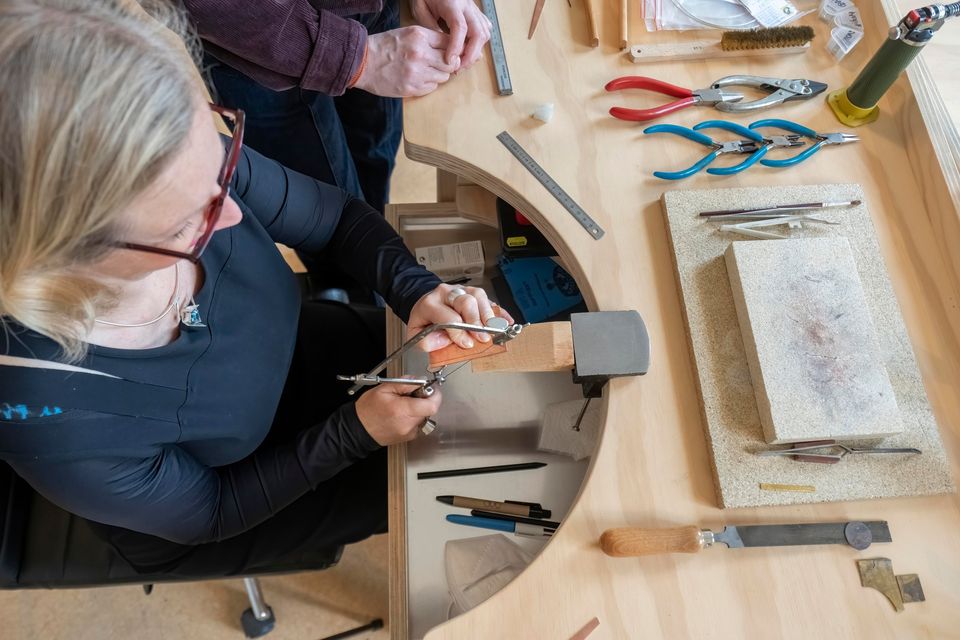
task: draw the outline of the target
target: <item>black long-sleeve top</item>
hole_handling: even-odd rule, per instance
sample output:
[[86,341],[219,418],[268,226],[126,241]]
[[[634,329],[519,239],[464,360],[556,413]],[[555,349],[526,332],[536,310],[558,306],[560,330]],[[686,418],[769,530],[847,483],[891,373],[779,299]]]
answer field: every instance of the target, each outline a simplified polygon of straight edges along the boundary
[[[259,524],[325,480],[378,447],[359,422],[352,402],[343,405],[323,422],[304,430],[287,443],[260,447],[271,426],[290,365],[297,333],[300,299],[297,284],[273,242],[331,257],[384,297],[393,310],[405,320],[416,301],[440,282],[417,262],[379,213],[341,190],[305,177],[245,148],[236,174],[234,196],[244,213],[242,223],[216,233],[201,260],[206,278],[196,298],[206,327],[181,327],[180,337],[164,347],[140,350],[122,350],[92,345],[80,367],[116,376],[0,365],[0,456],[40,493],[63,508],[91,520],[158,536],[184,545],[226,539]],[[6,342],[0,336],[0,353],[23,358],[56,360],[58,348],[51,340],[9,322]]]

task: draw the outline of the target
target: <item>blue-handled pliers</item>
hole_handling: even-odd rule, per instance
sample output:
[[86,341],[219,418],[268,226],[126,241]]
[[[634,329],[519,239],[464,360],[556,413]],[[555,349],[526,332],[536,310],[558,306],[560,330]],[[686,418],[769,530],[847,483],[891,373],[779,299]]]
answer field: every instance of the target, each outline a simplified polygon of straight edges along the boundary
[[[750,167],[764,156],[769,146],[761,134],[751,129],[735,123],[718,120],[709,120],[695,125],[692,129],[676,125],[666,124],[653,125],[644,129],[644,134],[657,133],[673,133],[712,148],[711,152],[689,168],[674,172],[656,171],[652,174],[660,179],[674,180],[686,178],[698,172],[722,155],[730,153],[750,154],[745,160],[733,166],[707,169],[708,173],[715,175],[729,175],[738,173]],[[726,142],[717,142],[708,136],[699,132],[704,129],[721,129],[741,135],[748,139]]]
[[807,127],[791,121],[780,119],[763,119],[750,124],[748,129],[753,130],[764,128],[775,127],[815,140],[814,144],[800,153],[792,157],[784,159],[762,159],[760,164],[773,167],[787,167],[795,165],[805,160],[817,152],[823,146],[849,143],[858,141],[859,137],[853,134],[843,133],[833,133],[821,134]]

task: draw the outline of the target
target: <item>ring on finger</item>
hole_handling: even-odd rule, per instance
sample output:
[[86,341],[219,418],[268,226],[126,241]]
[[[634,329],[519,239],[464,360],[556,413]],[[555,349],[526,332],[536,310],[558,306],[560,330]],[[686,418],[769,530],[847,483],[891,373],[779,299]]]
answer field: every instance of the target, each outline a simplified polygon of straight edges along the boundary
[[462,287],[455,287],[447,294],[446,301],[447,304],[452,306],[456,300],[464,295],[468,295],[468,292]]

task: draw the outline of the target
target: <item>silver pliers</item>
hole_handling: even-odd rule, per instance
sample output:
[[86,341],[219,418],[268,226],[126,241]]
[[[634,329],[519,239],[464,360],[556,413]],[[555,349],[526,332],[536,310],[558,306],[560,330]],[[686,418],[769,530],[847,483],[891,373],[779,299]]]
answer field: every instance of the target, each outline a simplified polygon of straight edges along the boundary
[[716,109],[726,112],[737,113],[749,112],[766,108],[790,101],[810,99],[826,90],[828,84],[805,79],[787,79],[747,75],[731,75],[717,80],[711,85],[711,89],[718,89],[737,86],[753,87],[770,92],[767,96],[753,101],[719,102],[714,105]]

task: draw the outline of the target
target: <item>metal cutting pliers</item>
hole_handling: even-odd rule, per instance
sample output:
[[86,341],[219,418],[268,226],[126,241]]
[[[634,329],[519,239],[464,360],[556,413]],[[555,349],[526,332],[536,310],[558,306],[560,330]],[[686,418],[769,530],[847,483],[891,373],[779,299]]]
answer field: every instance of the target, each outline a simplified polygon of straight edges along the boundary
[[829,133],[821,134],[807,127],[791,121],[780,119],[763,119],[750,124],[749,129],[753,130],[774,127],[814,140],[814,144],[797,155],[784,159],[762,159],[760,164],[773,167],[787,167],[795,165],[805,160],[827,145],[839,145],[858,141],[859,137],[853,134],[843,133]]
[[[611,108],[609,114],[619,119],[631,121],[648,121],[690,106],[712,106],[724,112],[748,112],[795,100],[808,99],[823,92],[828,86],[824,83],[803,79],[786,79],[747,75],[732,75],[717,80],[708,88],[691,90],[645,76],[625,76],[608,82],[604,88],[608,91],[627,89],[645,89],[681,99],[656,107],[647,109]],[[722,90],[732,86],[745,86],[771,92],[766,97],[743,103],[744,94]]]
[[[756,131],[735,123],[719,120],[709,120],[695,125],[692,129],[680,126],[668,124],[653,125],[645,129],[643,133],[670,133],[684,137],[712,148],[711,152],[689,168],[673,172],[655,171],[653,175],[661,179],[674,180],[685,178],[695,174],[722,155],[732,153],[749,155],[744,161],[732,166],[706,169],[708,173],[715,175],[731,175],[743,171],[762,159],[771,148],[799,146],[804,144],[798,135],[790,135],[767,138]],[[700,131],[704,129],[722,129],[745,137],[747,139],[719,143]]]

